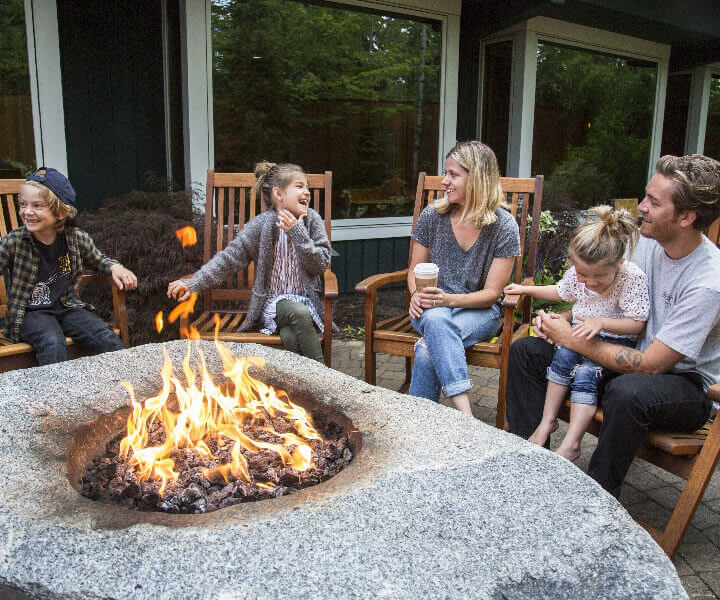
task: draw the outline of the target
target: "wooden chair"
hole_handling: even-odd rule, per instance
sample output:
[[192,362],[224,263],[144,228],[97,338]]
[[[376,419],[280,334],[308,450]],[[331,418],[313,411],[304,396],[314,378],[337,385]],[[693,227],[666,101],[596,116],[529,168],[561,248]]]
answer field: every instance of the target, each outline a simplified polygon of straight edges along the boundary
[[[203,262],[207,263],[215,253],[226,247],[245,223],[261,212],[261,201],[252,190],[256,180],[252,173],[217,173],[210,169],[207,174]],[[282,341],[279,335],[266,335],[256,331],[240,332],[234,331],[245,321],[246,307],[237,305],[246,303],[251,298],[255,264],[251,263],[246,270],[230,276],[222,287],[203,291],[202,313],[190,323],[186,316],[181,317],[180,327],[194,327],[199,333],[201,339],[215,339],[215,314],[219,319],[219,340],[225,342],[237,342],[254,343],[282,347]],[[323,174],[307,174],[312,197],[312,208],[323,216],[328,237],[331,240],[331,203],[332,173],[328,170]],[[322,345],[326,365],[331,367],[332,335],[332,316],[333,300],[338,297],[337,280],[332,270],[326,269],[324,276],[324,333],[318,334]]]
[[[114,331],[120,336],[125,346],[129,348],[129,339],[124,292],[118,289],[110,276],[97,274],[88,274],[82,276],[81,285],[109,285],[113,300],[113,319],[109,324]],[[17,206],[17,198],[20,188],[25,181],[24,179],[0,179],[0,234],[0,238],[19,226]],[[12,343],[0,338],[0,372],[16,369],[37,366],[33,347],[26,343]],[[4,317],[7,310],[7,297],[4,277],[0,276],[0,317]],[[76,344],[69,338],[65,338],[68,345],[68,358],[73,359],[88,353]]]
[[[693,434],[653,431],[649,432],[637,456],[687,481],[664,531],[660,531],[645,523],[639,522],[654,538],[671,559],[681,542],[709,483],[720,458],[720,416],[716,416],[714,420]],[[599,434],[603,418],[602,409],[598,408],[589,430],[594,436]],[[720,245],[720,218],[709,227],[708,236],[716,245]],[[720,403],[720,383],[709,387],[708,397],[715,403]],[[561,410],[560,419],[569,420],[570,403],[568,399]]]
[[[409,384],[414,346],[419,337],[411,325],[407,311],[377,323],[377,292],[380,287],[395,282],[406,281],[408,273],[408,268],[399,271],[372,276],[356,284],[355,291],[365,295],[365,380],[374,385],[376,381],[376,353],[406,356],[406,379],[400,391],[406,391]],[[508,296],[503,300],[503,321],[496,338],[489,342],[478,343],[466,350],[467,364],[500,369],[496,423],[498,427],[505,427],[505,397],[509,347],[512,341],[528,335],[531,322],[531,301],[530,297]],[[534,178],[501,178],[501,184],[520,227],[521,255],[515,261],[513,281],[527,285],[534,284],[543,181],[543,176],[539,175]],[[422,210],[431,202],[444,194],[441,176],[429,176],[422,171],[419,175],[412,225],[413,229]],[[516,308],[522,308],[521,319],[514,318]],[[409,305],[409,294],[406,293],[406,310]]]

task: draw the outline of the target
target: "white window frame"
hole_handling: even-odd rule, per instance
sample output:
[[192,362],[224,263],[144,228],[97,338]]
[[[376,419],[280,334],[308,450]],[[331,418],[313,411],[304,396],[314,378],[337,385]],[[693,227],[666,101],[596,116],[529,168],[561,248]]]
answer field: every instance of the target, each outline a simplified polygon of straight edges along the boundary
[[697,67],[691,71],[691,87],[684,150],[686,154],[698,153],[703,155],[708,115],[710,90],[712,76],[720,76],[720,63],[715,63],[710,65]]
[[67,158],[59,47],[59,39],[56,0],[25,0],[24,5],[31,101],[32,108],[36,166],[51,166],[62,172],[67,174]]
[[[532,176],[531,169],[537,65],[537,48],[539,42],[555,43],[620,56],[639,59],[657,64],[655,99],[647,177],[654,175],[654,166],[660,155],[660,149],[670,53],[670,46],[621,34],[566,22],[546,17],[534,17],[482,40],[480,63],[480,77],[484,77],[484,48],[494,42],[513,39],[513,54],[511,96],[511,110],[508,137],[508,159],[507,172],[509,176],[528,177]],[[478,95],[478,107],[477,136],[482,130],[482,96]]]
[[[185,121],[185,158],[186,180],[203,198],[207,170],[214,166],[214,139],[213,135],[211,5],[211,0],[180,0],[181,9],[183,82],[183,106]],[[441,22],[443,41],[441,61],[439,142],[438,143],[438,173],[442,170],[445,153],[456,143],[460,22],[461,0],[447,0],[441,3],[431,0],[394,0],[387,2],[376,0],[334,0],[338,3],[397,14],[427,18]],[[410,236],[412,216],[367,219],[337,219],[332,222],[332,241],[401,237]]]

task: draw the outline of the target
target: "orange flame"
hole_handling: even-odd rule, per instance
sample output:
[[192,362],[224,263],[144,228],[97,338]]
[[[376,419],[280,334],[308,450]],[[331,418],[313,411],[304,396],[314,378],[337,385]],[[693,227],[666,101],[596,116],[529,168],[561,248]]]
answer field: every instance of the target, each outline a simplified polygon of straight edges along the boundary
[[181,316],[189,316],[193,312],[196,301],[198,296],[196,292],[193,292],[188,300],[182,302],[175,307],[168,316],[168,322],[173,323]]
[[181,243],[183,248],[197,244],[197,237],[196,230],[191,226],[187,226],[176,231],[176,236]]
[[163,315],[163,311],[159,311],[161,312],[158,312],[155,318],[155,323],[156,329],[159,334],[162,330],[164,325]]
[[[171,453],[181,448],[190,448],[214,461],[209,442],[215,440],[219,448],[231,444],[231,462],[206,470],[204,475],[212,480],[219,476],[227,481],[230,476],[251,483],[247,462],[241,451],[258,452],[263,449],[277,453],[284,464],[300,471],[313,467],[312,449],[305,440],[322,439],[314,427],[310,415],[301,407],[291,402],[284,391],[278,390],[252,377],[249,373],[250,366],[264,367],[264,360],[253,357],[235,358],[227,347],[216,340],[216,346],[223,362],[223,375],[233,384],[220,387],[215,384],[206,368],[204,356],[198,345],[201,366],[199,374],[190,365],[191,348],[190,343],[182,367],[185,378],[185,386],[177,377],[168,353],[164,348],[164,364],[161,371],[163,386],[159,394],[141,403],[137,401],[131,383],[122,382],[130,394],[132,410],[127,422],[127,435],[120,443],[120,458],[126,459],[140,481],[151,479],[162,482],[159,492],[163,496],[168,484],[179,478]],[[253,439],[244,433],[244,421],[260,417],[265,413],[271,416],[280,413],[293,424],[298,434],[277,432],[271,428],[263,428],[284,440],[280,445]],[[162,446],[148,447],[149,427],[156,422],[162,424],[167,434]],[[177,398],[178,412],[173,411],[166,405],[171,393]],[[255,482],[259,487],[269,488],[276,487],[272,482]]]

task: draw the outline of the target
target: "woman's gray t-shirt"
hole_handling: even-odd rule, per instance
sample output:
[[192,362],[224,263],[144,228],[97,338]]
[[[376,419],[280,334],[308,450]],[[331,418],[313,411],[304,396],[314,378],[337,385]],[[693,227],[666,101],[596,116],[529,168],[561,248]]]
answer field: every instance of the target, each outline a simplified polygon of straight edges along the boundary
[[423,210],[410,237],[429,250],[429,261],[438,265],[439,269],[438,287],[449,293],[461,294],[470,293],[483,289],[493,259],[497,257],[514,257],[520,255],[519,229],[514,217],[506,210],[499,207],[496,211],[497,219],[495,223],[483,227],[476,241],[468,251],[462,251],[453,232],[449,214],[439,214],[431,204]]

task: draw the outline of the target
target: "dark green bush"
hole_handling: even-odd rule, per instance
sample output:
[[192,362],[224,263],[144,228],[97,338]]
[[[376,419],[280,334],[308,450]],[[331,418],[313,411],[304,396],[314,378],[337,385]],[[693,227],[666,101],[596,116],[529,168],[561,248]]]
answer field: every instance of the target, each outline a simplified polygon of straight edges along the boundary
[[[133,192],[120,198],[108,200],[98,212],[78,214],[77,225],[89,233],[100,250],[107,255],[119,261],[138,277],[138,288],[126,294],[126,301],[131,345],[178,339],[178,323],[171,325],[167,323],[167,315],[176,306],[176,302],[166,297],[167,285],[171,281],[193,272],[200,266],[202,239],[193,247],[183,249],[175,234],[176,230],[189,225],[194,225],[200,238],[202,231],[193,221],[190,197],[185,192]],[[87,289],[82,298],[92,303],[102,317],[107,318],[112,312],[112,303],[107,290]],[[163,311],[166,319],[165,328],[161,334],[156,333],[154,318],[159,311]]]

